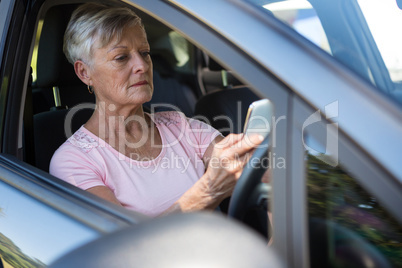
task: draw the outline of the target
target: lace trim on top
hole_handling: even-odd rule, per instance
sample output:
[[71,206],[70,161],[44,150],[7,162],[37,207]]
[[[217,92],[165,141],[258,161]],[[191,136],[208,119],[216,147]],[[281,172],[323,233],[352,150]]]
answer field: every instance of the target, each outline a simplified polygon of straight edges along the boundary
[[[81,149],[86,153],[90,152],[94,148],[99,147],[99,141],[93,138],[89,135],[83,130],[79,128],[68,140],[71,144]],[[184,114],[173,111],[166,112],[160,112],[152,115],[154,123],[158,124],[162,124],[168,126],[173,124],[176,125],[180,124],[180,122],[186,118]]]
[[82,130],[80,129],[76,131],[68,140],[71,144],[82,149],[83,151],[87,153],[88,152],[94,148],[98,147],[99,145],[98,141],[91,137],[86,133]]
[[170,111],[166,112],[161,112],[151,115],[153,118],[154,123],[159,124],[163,124],[167,126],[174,124],[174,125],[178,125],[183,120],[185,120],[185,118],[184,114],[174,111]]

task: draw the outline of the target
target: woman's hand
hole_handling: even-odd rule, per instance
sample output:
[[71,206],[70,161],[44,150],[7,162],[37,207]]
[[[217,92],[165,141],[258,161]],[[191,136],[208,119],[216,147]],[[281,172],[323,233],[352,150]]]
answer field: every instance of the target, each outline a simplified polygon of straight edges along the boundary
[[178,211],[187,212],[205,209],[214,209],[227,197],[231,195],[238,179],[240,178],[243,168],[247,163],[256,147],[263,141],[263,137],[259,135],[246,136],[243,134],[231,134],[223,139],[217,139],[218,142],[212,147],[207,150],[204,160],[207,165],[207,169],[204,175],[177,201],[166,211],[162,215]]
[[263,137],[259,135],[247,136],[243,134],[231,134],[216,144],[208,161],[208,165],[206,173],[199,181],[202,188],[203,193],[207,195],[212,199],[214,204],[219,204],[222,200],[231,195],[238,179],[239,179],[245,166],[252,155],[254,149],[262,142]]

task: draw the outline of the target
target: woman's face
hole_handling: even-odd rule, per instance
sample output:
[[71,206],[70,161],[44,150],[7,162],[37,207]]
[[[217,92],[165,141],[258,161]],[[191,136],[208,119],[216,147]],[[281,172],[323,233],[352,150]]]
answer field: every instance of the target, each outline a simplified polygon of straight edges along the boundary
[[93,87],[97,98],[98,103],[103,102],[112,103],[118,106],[129,104],[143,104],[151,99],[153,92],[153,79],[152,62],[150,56],[150,48],[144,30],[139,26],[125,27],[120,41],[114,40],[104,47],[100,48],[95,47],[92,62],[92,66],[89,71],[90,75],[90,83]]

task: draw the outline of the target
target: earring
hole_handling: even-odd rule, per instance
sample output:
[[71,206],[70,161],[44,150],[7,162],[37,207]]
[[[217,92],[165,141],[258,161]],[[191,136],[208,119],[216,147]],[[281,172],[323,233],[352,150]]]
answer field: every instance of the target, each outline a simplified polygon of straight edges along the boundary
[[87,87],[90,94],[93,94],[93,90],[91,86],[88,85]]

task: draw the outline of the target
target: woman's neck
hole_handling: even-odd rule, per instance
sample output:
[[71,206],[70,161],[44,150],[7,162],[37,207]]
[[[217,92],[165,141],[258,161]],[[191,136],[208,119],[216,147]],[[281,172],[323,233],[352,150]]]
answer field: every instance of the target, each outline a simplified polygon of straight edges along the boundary
[[143,112],[142,106],[123,109],[108,105],[97,105],[97,106],[92,116],[85,125],[84,127],[106,142],[118,151],[126,156],[134,159],[132,156],[135,154],[135,160],[148,159],[152,159],[158,156],[161,150],[162,141],[159,132],[150,117]]
[[141,105],[129,107],[118,107],[113,104],[107,104],[103,102],[97,104],[94,113],[85,125],[87,129],[102,139],[103,139],[109,143],[115,143],[115,141],[127,140],[129,142],[137,142],[142,139],[144,139],[144,136],[149,136],[149,131],[152,124],[153,124],[149,116],[145,116]]

